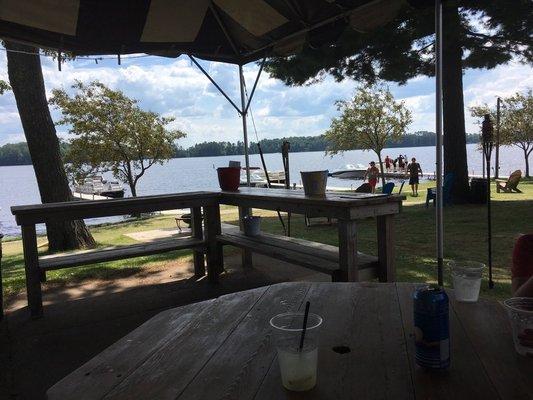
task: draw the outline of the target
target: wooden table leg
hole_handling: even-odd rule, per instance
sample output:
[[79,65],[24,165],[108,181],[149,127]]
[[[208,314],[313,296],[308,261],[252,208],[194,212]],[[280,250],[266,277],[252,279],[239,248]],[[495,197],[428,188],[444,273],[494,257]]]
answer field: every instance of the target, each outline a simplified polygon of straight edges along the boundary
[[338,220],[338,221],[339,257],[339,263],[341,271],[341,275],[340,280],[352,282],[358,282],[357,248],[356,221],[354,220]]
[[[192,237],[199,239],[203,239],[202,217],[201,208],[199,207],[192,207],[191,210],[191,223]],[[193,257],[195,276],[200,277],[205,275],[205,268],[204,251],[195,249],[193,252]]]
[[37,247],[37,241],[35,225],[24,225],[21,227],[22,233],[23,249],[25,265],[26,283],[28,302],[31,316],[35,318],[41,317],[43,313],[42,304],[42,295],[40,281],[41,273],[39,267]]
[[222,244],[217,240],[217,236],[221,234],[221,229],[220,210],[218,204],[204,207],[205,229],[207,248],[207,261],[208,277],[211,282],[218,282],[219,273],[223,270],[223,253]]
[[380,282],[394,282],[396,279],[396,273],[394,261],[394,248],[395,244],[394,229],[394,216],[392,215],[377,216],[377,238],[378,248],[379,268],[378,275]]
[[[251,268],[253,265],[252,258],[252,254],[250,250],[246,249],[242,249],[241,251],[242,265],[245,268]],[[252,215],[252,210],[249,208],[242,207],[238,207],[239,213],[239,225],[241,232],[244,230],[242,219],[246,216]]]

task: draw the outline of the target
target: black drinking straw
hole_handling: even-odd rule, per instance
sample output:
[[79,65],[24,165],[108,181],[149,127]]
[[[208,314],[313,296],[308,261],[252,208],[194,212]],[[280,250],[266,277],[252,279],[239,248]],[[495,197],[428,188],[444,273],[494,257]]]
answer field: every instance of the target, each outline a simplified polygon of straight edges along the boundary
[[310,303],[311,302],[307,301],[305,310],[303,324],[301,338],[300,337],[299,351],[301,351],[303,347],[307,326],[308,317],[309,313]]

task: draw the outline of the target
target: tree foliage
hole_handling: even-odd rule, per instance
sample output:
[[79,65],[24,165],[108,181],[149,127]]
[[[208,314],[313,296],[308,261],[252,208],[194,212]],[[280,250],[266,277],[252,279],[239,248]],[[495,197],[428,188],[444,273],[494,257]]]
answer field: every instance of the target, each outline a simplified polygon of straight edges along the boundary
[[371,150],[375,152],[379,161],[383,184],[385,184],[384,171],[381,156],[381,152],[388,142],[399,140],[405,132],[411,121],[411,113],[405,106],[403,102],[397,102],[389,90],[381,86],[367,86],[359,87],[351,101],[342,100],[336,101],[337,107],[341,114],[339,117],[333,119],[329,130],[325,133],[325,137],[329,144],[327,152],[331,154],[356,149]]
[[[434,7],[421,8],[405,7],[387,24],[374,31],[362,33],[352,29],[346,29],[332,45],[317,46],[309,44],[299,53],[290,57],[273,57],[266,61],[266,70],[272,75],[290,85],[300,85],[313,83],[329,74],[339,81],[349,77],[359,81],[373,83],[380,79],[402,83],[419,75],[434,76]],[[493,68],[500,64],[508,62],[514,57],[524,62],[533,62],[533,53],[531,47],[531,30],[533,26],[533,4],[528,0],[489,1],[485,0],[451,0],[445,2],[444,7],[458,7],[459,15],[458,33],[460,40],[457,44],[462,48],[462,68]]]
[[[500,144],[505,145],[513,145],[520,148],[524,152],[525,166],[525,173],[526,177],[530,177],[529,158],[533,150],[533,94],[531,88],[525,93],[516,93],[515,95],[502,99],[500,114]],[[493,121],[497,121],[497,110],[486,104],[470,108],[471,115],[478,118],[480,123],[485,115],[488,113]]]
[[5,81],[4,80],[0,80],[0,95],[2,95],[7,91],[11,90],[11,86]]
[[152,165],[163,163],[174,155],[174,141],[186,135],[179,131],[166,129],[167,125],[172,122],[173,118],[162,117],[156,113],[142,110],[134,99],[130,99],[120,91],[111,89],[97,81],[88,84],[77,82],[72,86],[76,93],[71,97],[65,90],[53,89],[50,103],[61,111],[62,117],[58,124],[69,126],[69,132],[75,136],[69,143],[69,149],[65,160],[70,163],[71,169],[78,177],[99,172],[111,171],[116,178],[129,185],[133,196],[136,196],[136,186],[139,180]]
[[[462,85],[462,71],[471,68],[493,68],[514,59],[527,63],[533,62],[531,43],[533,21],[533,3],[529,0],[449,0],[443,2],[443,77],[444,155],[445,171],[456,174],[452,191],[456,203],[469,198],[464,115],[464,103]],[[406,6],[388,24],[370,32],[361,32],[351,29],[344,29],[333,44],[321,45],[314,43],[307,44],[300,53],[288,58],[274,57],[267,60],[266,69],[271,75],[290,85],[312,84],[331,74],[337,82],[348,77],[360,82],[374,83],[379,80],[392,81],[404,84],[410,79],[421,75],[434,76],[434,7],[419,8]],[[431,2],[411,1],[419,4]]]

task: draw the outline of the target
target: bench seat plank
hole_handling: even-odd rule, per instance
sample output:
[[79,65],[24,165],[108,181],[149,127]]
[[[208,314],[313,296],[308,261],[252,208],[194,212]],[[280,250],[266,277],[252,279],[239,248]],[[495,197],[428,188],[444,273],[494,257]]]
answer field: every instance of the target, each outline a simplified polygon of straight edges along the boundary
[[[340,269],[338,261],[338,248],[330,245],[318,243],[296,238],[285,237],[264,233],[253,237],[247,236],[242,233],[236,228],[227,228],[217,238],[221,243],[251,250],[253,252],[305,267],[313,270],[331,275],[335,278],[340,273]],[[378,258],[358,252],[358,263],[361,280],[369,280],[377,277]]]
[[97,249],[58,255],[56,254],[39,257],[39,267],[44,270],[51,270],[110,261],[162,253],[189,248],[200,248],[204,247],[204,240],[195,238],[181,238],[179,239],[167,240],[124,246],[112,247],[101,249]]

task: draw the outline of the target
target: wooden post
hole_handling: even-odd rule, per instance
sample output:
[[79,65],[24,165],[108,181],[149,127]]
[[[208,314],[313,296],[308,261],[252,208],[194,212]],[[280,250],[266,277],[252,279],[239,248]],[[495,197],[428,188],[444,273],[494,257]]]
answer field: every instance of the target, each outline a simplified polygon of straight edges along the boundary
[[40,282],[41,273],[40,273],[37,248],[37,241],[35,225],[24,225],[21,227],[22,233],[23,249],[25,265],[26,283],[28,302],[29,309],[32,317],[35,318],[41,317],[43,312],[42,305],[42,296]]
[[[245,268],[251,268],[253,265],[252,254],[250,250],[246,249],[242,249],[241,252],[242,266]],[[252,215],[252,210],[249,208],[242,207],[238,207],[239,213],[239,225],[241,232],[244,230],[243,221],[244,216],[248,216]]]
[[[191,221],[192,237],[199,239],[203,239],[202,216],[201,207],[192,207],[191,210]],[[195,276],[200,277],[205,275],[205,268],[204,251],[195,249],[193,252],[193,257]]]
[[217,240],[217,236],[221,234],[221,225],[219,204],[204,207],[204,212],[207,248],[207,261],[208,277],[210,282],[217,283],[219,274],[223,269],[223,253],[222,244]]
[[377,238],[378,248],[379,268],[378,275],[380,282],[394,282],[396,279],[396,274],[394,260],[394,216],[392,215],[377,216]]
[[339,219],[338,222],[339,256],[339,264],[342,276],[339,278],[344,281],[357,282],[358,280],[357,249],[356,220],[343,220]]

